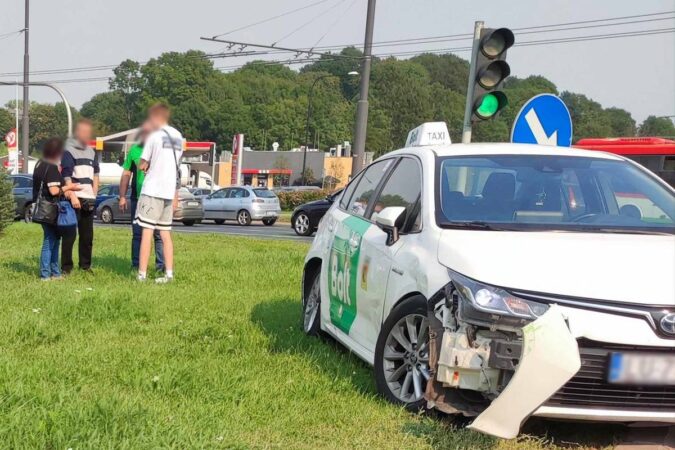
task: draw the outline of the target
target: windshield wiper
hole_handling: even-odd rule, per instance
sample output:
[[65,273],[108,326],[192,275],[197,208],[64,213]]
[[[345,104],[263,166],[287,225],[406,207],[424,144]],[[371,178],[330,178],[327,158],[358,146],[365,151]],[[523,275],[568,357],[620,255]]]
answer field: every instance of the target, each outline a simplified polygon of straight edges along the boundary
[[448,227],[455,228],[479,229],[483,230],[496,231],[510,231],[506,228],[500,227],[490,223],[483,221],[450,221],[445,223]]

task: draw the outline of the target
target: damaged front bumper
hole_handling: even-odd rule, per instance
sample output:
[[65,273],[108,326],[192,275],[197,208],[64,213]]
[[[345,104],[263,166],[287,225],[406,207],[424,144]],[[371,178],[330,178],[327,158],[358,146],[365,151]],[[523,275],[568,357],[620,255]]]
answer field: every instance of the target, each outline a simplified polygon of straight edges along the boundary
[[[503,438],[515,438],[525,420],[532,415],[564,419],[631,422],[656,422],[675,423],[675,412],[669,396],[675,394],[672,387],[647,386],[627,387],[607,384],[605,373],[611,352],[617,348],[602,342],[616,342],[611,329],[635,330],[646,351],[661,352],[675,351],[675,347],[661,341],[661,347],[651,348],[655,341],[647,341],[639,331],[641,322],[624,323],[627,317],[577,310],[555,304],[546,305],[546,310],[533,319],[516,323],[515,319],[478,310],[473,298],[467,299],[451,282],[428,302],[430,366],[431,377],[424,392],[428,407],[452,414],[461,414],[475,418],[469,428]],[[630,395],[626,389],[636,391],[631,404],[624,404],[613,396],[619,389],[621,398]],[[664,399],[660,407],[652,407],[649,399]],[[518,308],[518,296],[506,300]],[[584,396],[590,385],[592,395]],[[607,348],[587,347],[591,344]]]
[[479,415],[469,427],[476,430],[503,438],[515,438],[518,434],[522,423],[577,372],[581,365],[580,357],[576,339],[572,335],[558,306],[553,305],[543,316],[523,328],[523,350],[517,370],[506,387],[484,412]]

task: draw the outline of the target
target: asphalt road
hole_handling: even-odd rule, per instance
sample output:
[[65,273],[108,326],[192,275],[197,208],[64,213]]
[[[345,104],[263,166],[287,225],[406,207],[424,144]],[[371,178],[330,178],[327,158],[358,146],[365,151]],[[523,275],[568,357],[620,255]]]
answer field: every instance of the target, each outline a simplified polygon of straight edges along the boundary
[[[254,223],[249,226],[242,226],[231,224],[217,225],[210,221],[205,223],[186,226],[180,223],[174,223],[171,231],[182,233],[212,233],[236,236],[242,236],[266,239],[274,239],[291,240],[303,242],[311,242],[314,237],[303,237],[299,236],[291,229],[290,224],[282,223],[271,226],[266,226],[261,223]],[[106,225],[96,221],[96,227],[130,227],[129,223]]]

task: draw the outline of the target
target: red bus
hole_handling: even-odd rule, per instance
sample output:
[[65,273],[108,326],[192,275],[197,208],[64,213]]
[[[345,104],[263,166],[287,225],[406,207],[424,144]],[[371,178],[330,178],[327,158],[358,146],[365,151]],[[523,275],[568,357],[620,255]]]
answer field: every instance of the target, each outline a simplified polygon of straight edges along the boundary
[[647,168],[659,176],[675,188],[675,141],[663,138],[649,137],[635,137],[633,138],[588,138],[579,140],[574,147],[585,149],[602,151],[620,155],[635,161]]

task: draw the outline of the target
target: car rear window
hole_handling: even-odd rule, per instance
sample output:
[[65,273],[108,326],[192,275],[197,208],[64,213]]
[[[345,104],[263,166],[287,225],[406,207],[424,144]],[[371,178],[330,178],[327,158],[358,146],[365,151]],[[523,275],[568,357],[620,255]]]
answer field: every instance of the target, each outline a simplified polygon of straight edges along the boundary
[[267,189],[253,189],[254,192],[257,197],[266,198],[275,198],[276,196],[273,192]]

